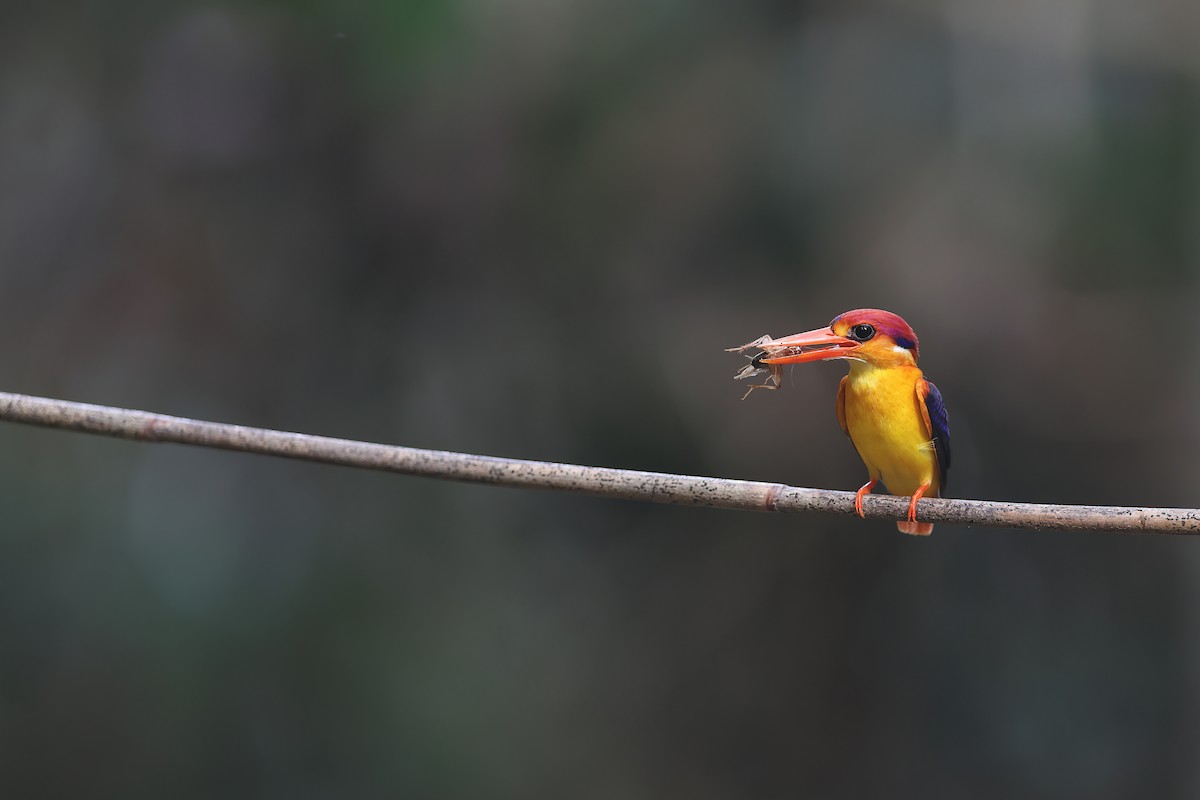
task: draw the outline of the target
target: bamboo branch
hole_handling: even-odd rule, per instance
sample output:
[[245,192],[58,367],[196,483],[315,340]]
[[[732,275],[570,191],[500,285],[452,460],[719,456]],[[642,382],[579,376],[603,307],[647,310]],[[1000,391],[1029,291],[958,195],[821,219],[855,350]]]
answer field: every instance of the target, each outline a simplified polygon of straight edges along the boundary
[[[0,420],[85,432],[126,439],[194,445],[458,481],[562,491],[606,497],[725,509],[785,512],[813,511],[846,515],[855,513],[852,492],[786,486],[782,484],[702,477],[503,458],[395,446],[203,421],[146,412],[0,392]],[[984,526],[1099,531],[1134,531],[1177,534],[1200,534],[1200,509],[1152,508],[1037,504],[932,498],[918,501],[918,518],[923,521]],[[908,498],[874,495],[865,498],[864,513],[871,519],[904,519]]]

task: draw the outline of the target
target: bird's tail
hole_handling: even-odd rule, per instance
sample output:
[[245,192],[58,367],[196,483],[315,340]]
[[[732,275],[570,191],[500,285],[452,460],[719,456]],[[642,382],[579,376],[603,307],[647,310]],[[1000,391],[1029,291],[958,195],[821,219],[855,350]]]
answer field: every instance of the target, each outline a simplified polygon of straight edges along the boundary
[[930,535],[933,529],[933,523],[921,522],[897,521],[897,526],[900,531],[906,534],[913,535],[926,536]]

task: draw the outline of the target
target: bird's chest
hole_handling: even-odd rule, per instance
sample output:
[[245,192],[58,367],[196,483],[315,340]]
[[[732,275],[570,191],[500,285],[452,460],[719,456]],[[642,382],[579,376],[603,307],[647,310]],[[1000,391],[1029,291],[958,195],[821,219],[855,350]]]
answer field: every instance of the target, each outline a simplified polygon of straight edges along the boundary
[[847,428],[856,448],[869,466],[883,472],[887,483],[887,473],[911,472],[929,460],[929,438],[925,431],[919,409],[915,383],[920,374],[907,375],[907,369],[896,374],[881,370],[864,370],[859,374],[851,373],[846,385],[845,406]]

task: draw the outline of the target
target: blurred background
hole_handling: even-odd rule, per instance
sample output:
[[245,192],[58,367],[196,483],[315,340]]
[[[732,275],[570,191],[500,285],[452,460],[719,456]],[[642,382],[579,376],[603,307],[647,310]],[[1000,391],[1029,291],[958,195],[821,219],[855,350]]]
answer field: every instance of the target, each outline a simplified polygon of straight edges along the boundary
[[[847,308],[877,305],[902,314],[922,336],[922,365],[948,399],[955,449],[950,496],[1036,501],[1200,507],[1200,361],[1195,326],[1200,298],[1200,11],[1186,3],[1101,0],[815,3],[642,0],[305,0],[244,3],[70,0],[0,10],[0,348],[4,390],[435,449],[857,489],[866,473],[834,420],[839,365],[797,367],[780,391],[750,396],[731,378],[745,361],[721,348],[820,326]],[[1162,537],[953,528],[916,541],[881,523],[684,509],[456,484],[5,425],[0,427],[0,787],[7,796],[559,798],[901,797],[1048,798],[1196,797],[1200,787],[1200,542]]]

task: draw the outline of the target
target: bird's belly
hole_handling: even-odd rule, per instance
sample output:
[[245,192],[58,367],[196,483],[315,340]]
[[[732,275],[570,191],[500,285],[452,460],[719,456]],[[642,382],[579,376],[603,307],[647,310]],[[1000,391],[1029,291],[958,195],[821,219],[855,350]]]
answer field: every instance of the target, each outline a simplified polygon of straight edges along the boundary
[[925,482],[931,483],[930,496],[939,490],[936,455],[919,414],[915,387],[897,387],[899,391],[876,391],[868,393],[848,392],[846,400],[847,429],[855,447],[871,473],[880,476],[891,493],[910,496]]

